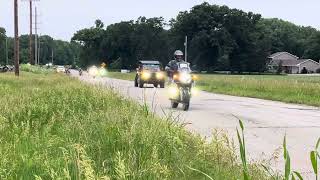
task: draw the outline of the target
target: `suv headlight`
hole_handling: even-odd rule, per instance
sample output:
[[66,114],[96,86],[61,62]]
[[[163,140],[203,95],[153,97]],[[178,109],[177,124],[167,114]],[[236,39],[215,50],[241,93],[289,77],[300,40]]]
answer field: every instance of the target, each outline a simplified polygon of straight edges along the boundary
[[151,77],[151,73],[146,71],[142,72],[142,79],[145,80],[149,79]]
[[156,74],[156,78],[159,79],[163,79],[164,78],[164,74],[161,72],[157,72]]

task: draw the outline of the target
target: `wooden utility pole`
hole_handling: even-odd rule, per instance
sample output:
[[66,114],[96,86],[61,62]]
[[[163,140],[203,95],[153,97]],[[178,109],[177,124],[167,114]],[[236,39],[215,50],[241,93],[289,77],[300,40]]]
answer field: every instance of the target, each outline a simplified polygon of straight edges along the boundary
[[53,63],[54,59],[54,52],[52,47],[52,53],[51,60],[52,66],[54,62]]
[[32,32],[33,26],[33,17],[32,12],[33,14],[32,5],[32,0],[29,0],[29,4],[30,8],[29,6],[30,14],[30,30],[29,45],[29,59],[30,57],[29,62],[30,64],[34,65],[35,61],[34,63],[33,50],[33,45],[32,40],[33,42],[33,37],[31,36],[33,36]]
[[6,35],[6,65],[9,65],[8,58],[8,38]]
[[37,60],[38,62],[38,51],[37,53],[38,49],[38,41],[37,26],[37,22],[38,24],[37,19],[37,7],[35,7],[35,64],[38,64]]
[[18,29],[19,31],[18,24],[18,0],[14,0],[14,30],[15,34],[14,51],[14,59],[15,71],[15,75],[18,76],[19,76],[19,33]]
[[37,60],[38,64],[39,65],[40,65],[40,61],[41,49],[41,32],[38,39],[39,48],[38,46],[38,62]]
[[29,9],[30,13],[29,11],[30,17],[30,23],[29,27],[30,25],[29,44],[29,63],[33,65],[34,63],[35,65],[35,61],[33,51],[33,45],[32,47],[33,43],[33,1],[40,1],[38,0],[22,0],[25,1],[29,2]]
[[188,53],[188,38],[189,37],[185,36],[185,44],[184,42],[185,50],[185,61],[187,62],[188,61],[187,57]]

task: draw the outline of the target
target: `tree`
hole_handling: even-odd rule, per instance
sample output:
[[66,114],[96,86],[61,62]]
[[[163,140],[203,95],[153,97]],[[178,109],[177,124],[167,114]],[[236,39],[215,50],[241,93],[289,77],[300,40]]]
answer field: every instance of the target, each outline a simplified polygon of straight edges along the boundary
[[240,10],[234,9],[230,9],[225,6],[210,5],[209,3],[203,3],[192,8],[190,12],[181,12],[176,19],[171,21],[171,36],[175,36],[176,44],[183,44],[183,39],[186,34],[189,37],[191,46],[190,55],[193,63],[205,70],[230,70],[239,72],[246,71],[261,71],[264,69],[266,62],[266,58],[265,47],[257,48],[256,45],[261,45],[267,42],[260,32],[264,29],[258,26],[261,16],[250,12],[246,13]]
[[312,59],[318,61],[320,60],[320,32],[316,32],[318,33],[315,33],[308,39],[306,43],[307,45],[305,49],[303,57]]
[[6,49],[4,48],[6,48],[5,44],[6,46],[6,31],[5,29],[0,27],[0,64],[5,64],[6,62]]
[[277,74],[280,75],[283,71],[283,61],[281,60],[278,65],[277,70]]
[[[100,64],[105,61],[108,64],[112,64],[119,59],[121,59],[121,68],[127,68],[131,69],[135,67],[137,60],[142,59],[150,59],[159,60],[165,63],[169,61],[168,54],[167,32],[164,28],[164,19],[160,17],[158,18],[150,18],[140,17],[135,21],[126,21],[110,25],[104,30],[100,24],[104,24],[99,20],[96,21],[95,26],[88,29],[83,29],[79,31],[73,36],[72,41],[79,42],[81,45],[80,61],[83,66],[94,64]],[[114,63],[118,66],[120,63]]]
[[[255,14],[251,12],[246,12],[236,9],[231,9],[226,6],[211,5],[207,2],[193,7],[190,11],[184,11],[179,13],[176,18],[170,20],[169,25],[169,30],[166,29],[167,24],[162,17],[148,18],[140,16],[137,20],[125,21],[109,25],[106,28],[101,20],[96,20],[93,27],[80,30],[74,34],[72,41],[79,43],[80,49],[78,62],[83,66],[102,63],[121,65],[121,68],[126,68],[133,69],[137,61],[141,59],[150,59],[158,60],[165,64],[171,59],[174,51],[178,49],[183,50],[185,37],[187,34],[189,43],[189,51],[188,58],[192,65],[200,70],[215,71],[219,70],[237,72],[262,72],[266,70],[267,60],[267,56],[275,52],[286,51],[304,58],[312,58],[316,60],[320,59],[320,32],[311,27],[304,27],[295,25],[289,22],[277,19],[263,19],[260,14]],[[121,63],[117,63],[119,59],[121,59]]]
[[302,71],[301,69],[301,74],[307,74],[308,73],[308,69],[307,71],[306,67],[303,67]]

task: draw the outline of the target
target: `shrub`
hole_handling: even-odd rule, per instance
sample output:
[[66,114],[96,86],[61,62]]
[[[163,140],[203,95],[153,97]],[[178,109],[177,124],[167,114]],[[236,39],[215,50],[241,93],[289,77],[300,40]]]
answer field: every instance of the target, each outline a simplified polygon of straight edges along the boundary
[[283,66],[282,68],[283,62],[284,61],[280,61],[277,68],[277,74],[281,74],[283,71]]
[[308,73],[308,69],[307,71],[306,67],[303,67],[302,71],[301,69],[301,74],[307,74]]

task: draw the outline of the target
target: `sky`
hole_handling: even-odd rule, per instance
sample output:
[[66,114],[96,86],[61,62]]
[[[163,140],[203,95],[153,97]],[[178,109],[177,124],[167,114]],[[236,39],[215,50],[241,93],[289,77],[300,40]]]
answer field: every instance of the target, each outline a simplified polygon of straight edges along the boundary
[[[140,16],[153,17],[164,17],[167,21],[177,16],[180,11],[190,10],[193,6],[205,2],[202,0],[41,0],[35,3],[37,7],[39,15],[39,33],[49,35],[57,39],[65,40],[69,41],[70,39],[77,30],[93,26],[95,19],[101,19],[107,25],[122,21],[136,19]],[[225,5],[230,7],[261,14],[264,18],[280,18],[294,23],[299,25],[310,26],[314,27],[320,30],[320,15],[319,11],[320,5],[320,0],[306,0],[302,1],[298,0],[214,0],[207,0],[210,4]],[[7,36],[13,36],[13,0],[0,0],[0,27],[4,27],[7,31]],[[29,13],[28,1],[24,0],[19,0],[19,23],[20,27],[19,34],[28,34]]]

